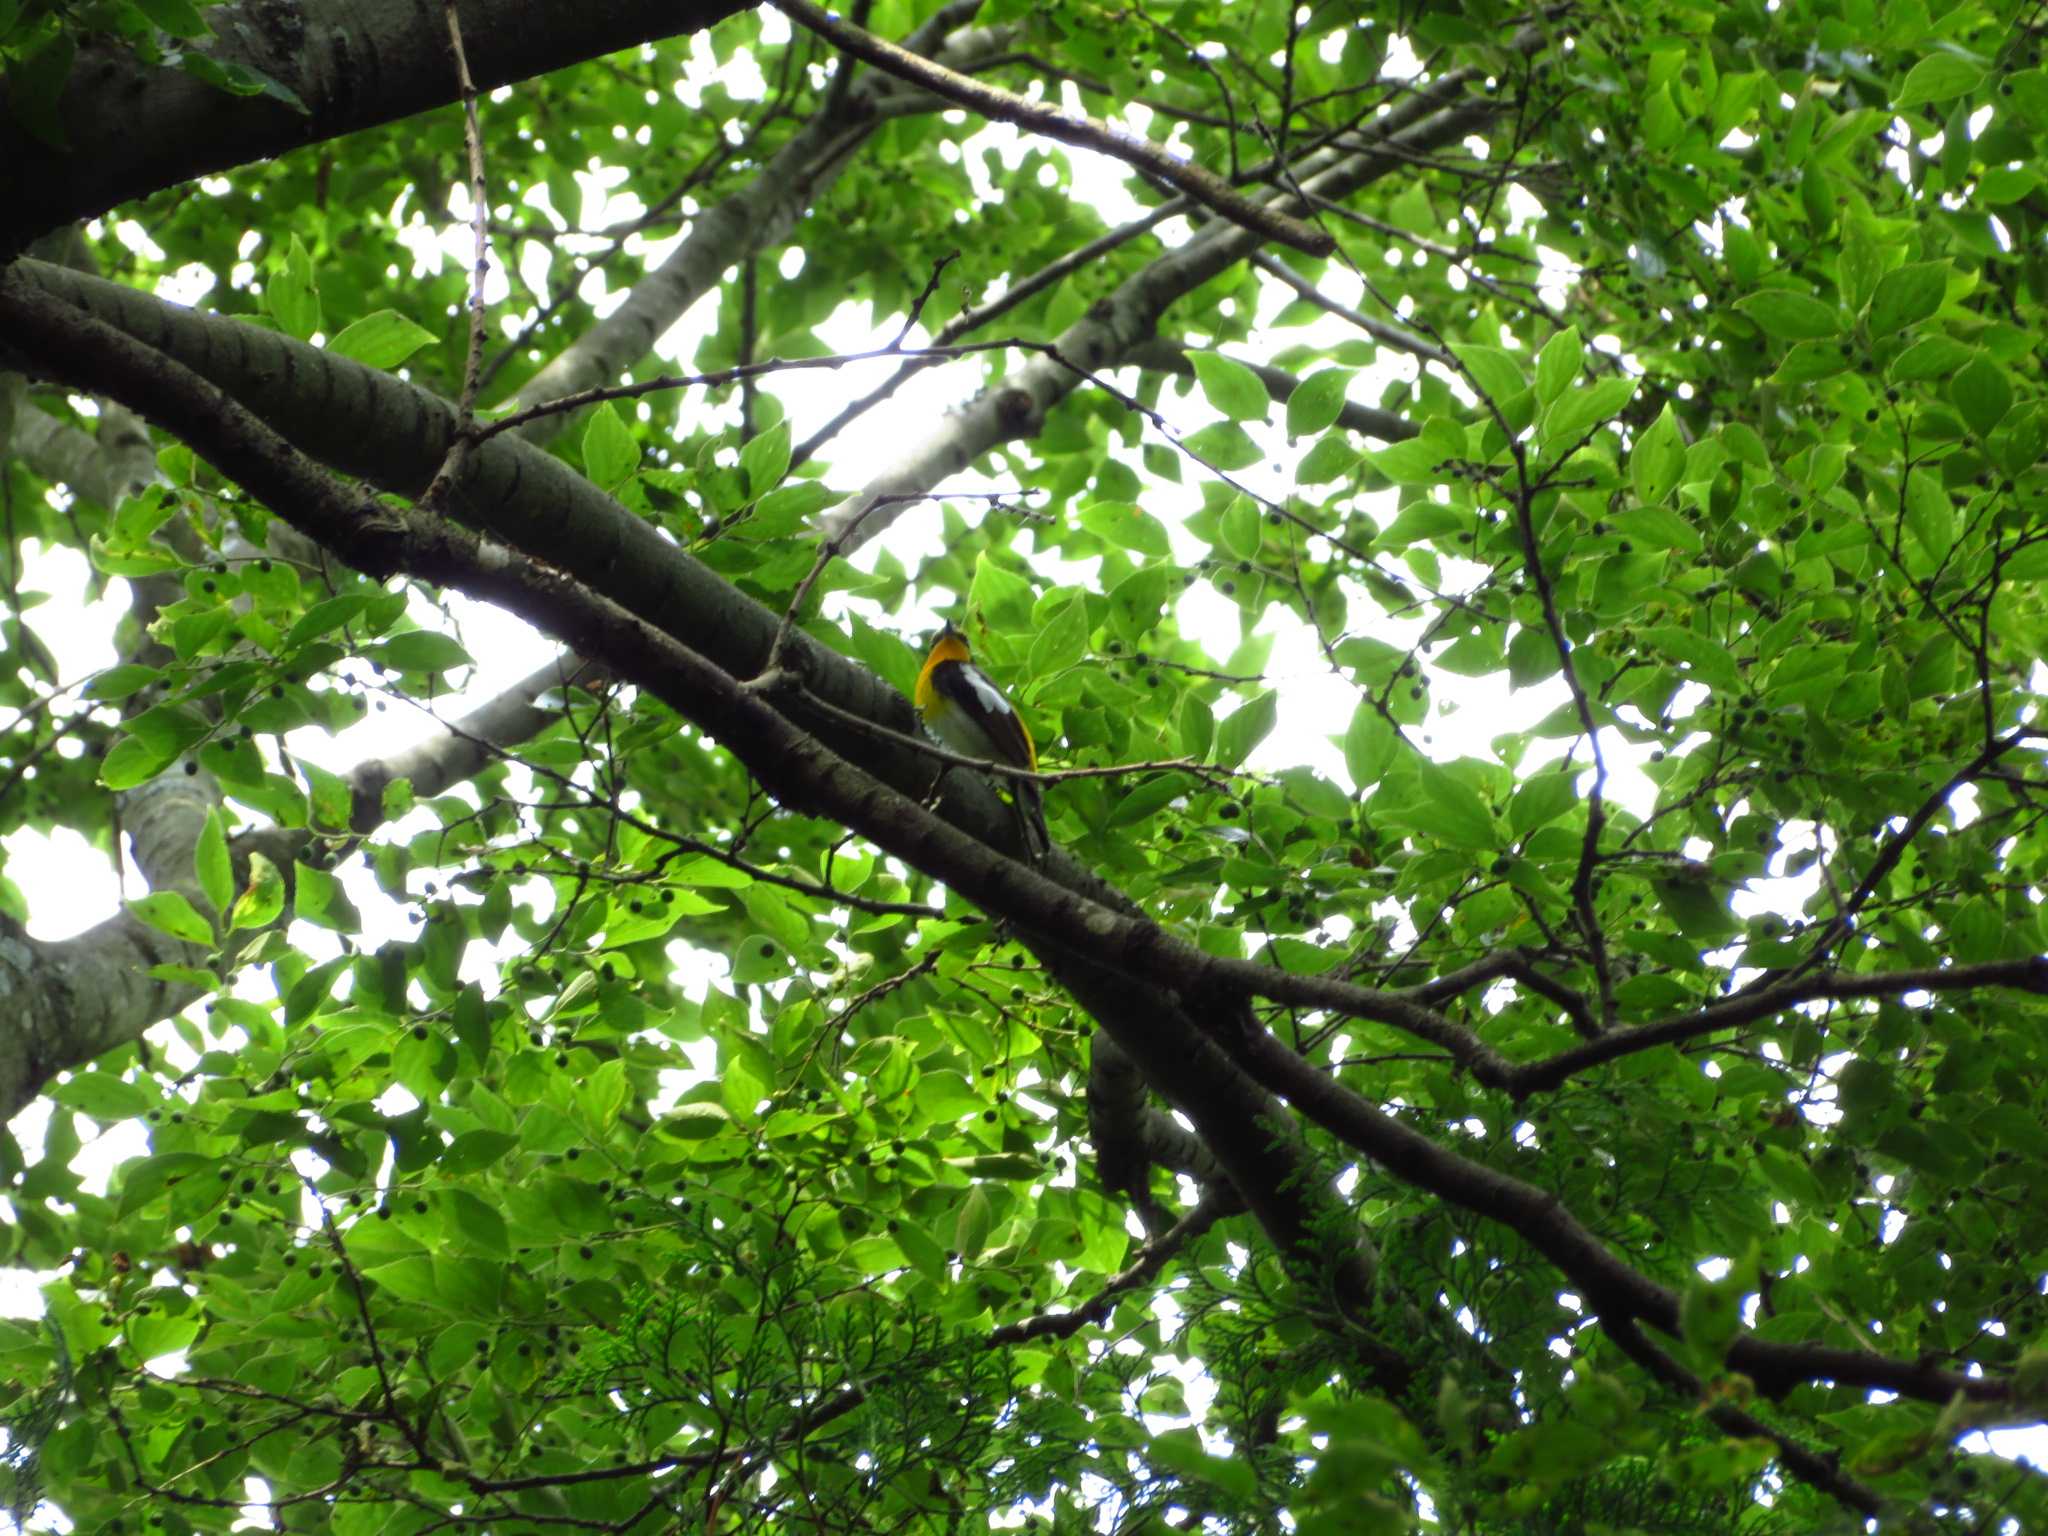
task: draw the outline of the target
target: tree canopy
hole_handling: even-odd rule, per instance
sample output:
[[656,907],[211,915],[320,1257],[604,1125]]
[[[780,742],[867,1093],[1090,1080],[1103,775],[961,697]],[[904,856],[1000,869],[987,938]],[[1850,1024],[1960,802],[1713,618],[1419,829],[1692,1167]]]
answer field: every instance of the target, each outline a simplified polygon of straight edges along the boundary
[[[97,1531],[918,1531],[1975,1532],[2048,1526],[2048,1489],[1984,1438],[2048,1413],[2048,963],[2041,656],[2048,647],[2042,20],[2010,3],[1311,4],[717,2],[0,3],[1,834],[83,836],[129,895],[80,934],[50,931],[47,887],[0,880],[0,1261],[41,1288],[42,1316],[0,1320],[0,1487],[17,1518]],[[907,699],[929,628],[955,619],[1037,737],[1053,851],[1026,857],[1000,778],[932,746]],[[351,727],[383,707],[444,720],[404,749],[353,756]],[[552,658],[514,683],[477,603],[531,624]],[[67,550],[93,573],[75,602],[33,587]],[[114,665],[67,672],[68,633],[113,634]]]

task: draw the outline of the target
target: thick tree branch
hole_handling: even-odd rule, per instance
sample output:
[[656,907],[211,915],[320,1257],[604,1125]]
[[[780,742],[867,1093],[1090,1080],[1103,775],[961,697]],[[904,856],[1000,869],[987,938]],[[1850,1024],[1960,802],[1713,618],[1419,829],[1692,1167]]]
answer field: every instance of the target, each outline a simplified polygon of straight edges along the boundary
[[[24,261],[17,278],[66,295],[138,334],[157,337],[324,457],[371,475],[387,489],[415,495],[427,481],[454,430],[452,408],[400,381],[255,328],[182,310],[96,279]],[[689,616],[689,636],[733,676],[752,676],[764,664],[780,615],[744,599],[557,461],[506,439],[481,446],[470,483],[455,489],[454,510],[491,521],[496,530],[562,568],[616,592],[636,611],[676,623]],[[1378,992],[1339,980],[1248,966],[1229,985],[1284,1003],[1384,1023],[1445,1051],[1487,1086],[1526,1094],[1590,1063],[1517,1065],[1413,994]],[[907,737],[916,725],[899,694],[797,631],[792,636],[792,666],[810,691],[843,713],[876,721]],[[920,789],[930,778],[928,761],[912,750],[883,751],[837,723],[813,718],[805,723],[905,789]],[[1010,823],[1001,803],[967,774],[948,774],[946,812],[998,845]],[[376,420],[387,422],[394,455],[372,460],[363,448]],[[1618,1055],[1655,1041],[1629,1030],[1604,1049]],[[1687,1038],[1723,1026],[1671,1021],[1654,1026]],[[1789,1007],[1801,999],[1787,995],[1773,1007]]]
[[[733,751],[785,806],[820,810],[994,909],[1003,909],[986,884],[1024,876],[1041,899],[1039,930],[1055,931],[1088,912],[1120,932],[1158,932],[1000,856],[914,799],[931,781],[922,758],[847,732],[841,738],[899,772],[916,789],[908,796],[846,760],[818,732],[785,718],[768,696],[574,579],[443,519],[389,506],[323,471],[230,397],[182,365],[42,292],[22,269],[0,280],[0,311],[12,333],[41,358],[60,358],[83,386],[131,401],[249,487],[308,536],[372,576],[404,572],[503,605],[658,696]],[[1369,1256],[1292,1133],[1292,1116],[1238,1074],[1170,988],[1135,977],[1115,944],[1054,942],[1030,933],[1049,970],[1141,1066],[1162,1095],[1190,1117],[1248,1205],[1291,1262],[1311,1264],[1349,1321],[1362,1318],[1373,1301]],[[1014,837],[1014,819],[981,779],[953,770],[939,810],[975,824],[992,843]],[[1359,1341],[1387,1392],[1406,1386],[1399,1356]],[[907,724],[907,699],[877,683],[877,711]],[[775,616],[761,609],[759,667],[777,625]],[[790,649],[800,669],[816,647],[798,630]],[[540,457],[521,443],[484,443],[479,464],[495,449]],[[1058,858],[1068,877],[1113,900],[1113,895]],[[733,595],[732,612],[759,610]],[[732,643],[715,622],[708,635]],[[1042,914],[1070,913],[1046,925]]]
[[[100,214],[115,204],[215,172],[452,103],[458,95],[438,6],[329,0],[289,6],[245,0],[206,11],[214,36],[202,49],[223,66],[249,71],[277,86],[276,94],[235,96],[170,65],[148,65],[119,46],[95,44],[80,52],[55,109],[67,147],[58,150],[26,126],[36,115],[13,107],[10,86],[0,82],[0,260],[13,255],[39,234],[68,221]],[[745,7],[728,0],[463,0],[460,13],[475,81],[484,91],[634,45],[701,30]]]
[[602,670],[567,653],[552,659],[447,726],[444,731],[392,757],[362,762],[347,775],[352,801],[351,829],[365,834],[383,823],[382,796],[386,786],[402,781],[410,783],[415,799],[431,798],[471,778],[515,744],[528,741],[562,717],[559,710],[542,707],[535,701],[552,689],[589,685]]
[[[1231,1054],[1262,1084],[1392,1174],[1465,1209],[1505,1224],[1558,1268],[1602,1319],[1640,1320],[1674,1337],[1679,1333],[1678,1295],[1617,1257],[1551,1193],[1448,1150],[1324,1074],[1261,1028],[1243,1029]],[[1863,1350],[1770,1341],[1743,1334],[1730,1348],[1728,1365],[1750,1376],[1767,1395],[1779,1396],[1805,1381],[1829,1381],[1841,1386],[1889,1390],[1924,1401],[1944,1403],[1959,1393],[1978,1401],[2001,1401],[2012,1394],[2008,1382],[1941,1368],[1928,1361],[1903,1362]]]
[[[209,956],[195,946],[182,945],[124,911],[66,940],[43,942],[16,935],[0,935],[0,972],[11,976],[10,1049],[0,1050],[0,1124],[32,1102],[55,1072],[79,1067],[145,1031],[205,995],[193,984],[150,976],[158,965],[204,966]],[[580,669],[572,657],[548,663],[429,740],[390,759],[365,761],[348,775],[359,834],[382,822],[381,790],[403,778],[420,798],[437,794],[472,775],[501,750],[527,739],[559,717],[533,703],[547,689],[571,683]],[[166,887],[188,888],[195,824],[217,800],[199,776],[172,772],[144,789],[164,788],[161,807],[142,797],[126,820],[139,865],[157,870]],[[312,840],[304,829],[265,827],[242,833],[231,845],[239,866],[255,851],[287,870]]]
[[[1730,1436],[1767,1438],[1776,1446],[1781,1463],[1799,1478],[1831,1494],[1847,1506],[1873,1518],[1885,1513],[1887,1502],[1873,1490],[1842,1473],[1838,1465],[1740,1409],[1723,1403],[1704,1409],[1708,1419]],[[1644,1335],[1632,1321],[1616,1321],[1606,1329],[1622,1352],[1686,1401],[1701,1402],[1709,1396],[1702,1382]]]
[[[63,357],[86,383],[164,421],[312,536],[369,574],[410,573],[503,605],[657,695],[736,754],[783,804],[832,816],[1078,963],[1151,979],[1175,993],[1214,999],[1206,1028],[1258,1082],[1397,1176],[1463,1208],[1506,1224],[1557,1266],[1597,1312],[1677,1332],[1678,1297],[1619,1258],[1549,1193],[1445,1149],[1315,1069],[1248,1018],[1235,969],[1145,923],[1063,888],[1020,861],[993,856],[986,846],[841,756],[709,659],[561,573],[437,518],[382,504],[333,479],[235,403],[186,369],[45,295],[12,273],[0,287],[0,312],[40,357]],[[2012,1391],[2006,1382],[1860,1351],[1740,1337],[1727,1360],[1774,1396],[1810,1379],[1892,1391],[1925,1400],[2003,1401]],[[1143,1062],[1199,1044],[1185,1036],[1163,1040],[1139,1020],[1115,1012],[1098,1018]],[[1233,1178],[1256,1212],[1279,1192],[1243,1182],[1233,1167]]]

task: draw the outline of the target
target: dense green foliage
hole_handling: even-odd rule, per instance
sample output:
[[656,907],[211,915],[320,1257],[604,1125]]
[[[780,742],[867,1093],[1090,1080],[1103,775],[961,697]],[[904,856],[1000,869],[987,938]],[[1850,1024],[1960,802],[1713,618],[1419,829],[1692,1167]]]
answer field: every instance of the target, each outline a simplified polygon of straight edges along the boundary
[[[1552,8],[990,2],[976,78],[1078,97],[1254,188],[1327,169],[1429,90],[1473,116],[1310,209],[1337,251],[1229,261],[1087,369],[967,453],[981,468],[821,571],[815,530],[921,421],[879,407],[808,457],[796,372],[647,389],[537,429],[547,450],[742,593],[905,692],[932,614],[958,616],[1033,725],[1048,770],[1153,764],[1046,787],[1063,882],[1091,873],[1201,952],[1392,996],[1424,1018],[1255,991],[1217,1028],[1204,983],[1171,1000],[1244,1084],[1240,1120],[1282,1153],[1314,1242],[1299,1241],[1159,1109],[1089,1076],[1103,1026],[1039,960],[1059,948],[1157,985],[1130,952],[963,898],[818,803],[770,797],[742,748],[681,720],[617,656],[445,793],[358,778],[322,744],[383,694],[432,704],[473,675],[440,586],[357,575],[286,532],[197,442],[158,429],[155,482],[104,500],[30,451],[29,427],[112,435],[60,358],[0,334],[8,539],[85,550],[128,617],[112,673],[55,676],[35,631],[106,619],[32,608],[10,564],[0,830],[74,828],[114,858],[125,804],[187,780],[214,801],[135,913],[182,948],[157,973],[198,1003],[93,1059],[48,1050],[40,1135],[0,1136],[0,1259],[41,1276],[48,1320],[0,1322],[0,1391],[23,1516],[40,1496],[83,1531],[227,1531],[251,1502],[275,1530],[553,1532],[1090,1530],[1683,1532],[1992,1529],[2048,1523],[2041,1479],[1961,1436],[2043,1415],[2048,1241],[2040,661],[2048,640],[2048,391],[2036,342],[2048,296],[2047,93],[2034,10],[1993,3],[1601,4]],[[597,324],[661,242],[761,189],[765,167],[843,100],[833,52],[771,11],[486,94],[480,136],[496,268],[482,418]],[[466,242],[464,115],[456,105],[162,192],[85,229],[83,262],[143,293],[173,275],[209,309],[461,396],[470,265],[414,258],[422,228]],[[913,313],[928,334],[1106,233],[1103,158],[1032,139],[996,154],[978,117],[884,96],[791,228],[719,258],[715,316],[684,357],[613,356],[604,382],[829,356],[819,328],[852,300],[886,343]],[[1200,210],[1108,247],[961,339],[999,388],[1169,273],[1213,221]],[[0,44],[48,75],[50,38],[166,25],[157,5],[0,8]],[[306,452],[364,480],[409,427],[365,413],[360,453]],[[1326,1103],[1261,1072],[1252,1033],[1348,1091]],[[854,7],[877,36],[911,35],[927,6]],[[97,1130],[141,1123],[147,1149],[95,1167]],[[597,232],[596,170],[646,215]],[[1124,1133],[1145,1146],[1136,1180],[1096,1159]],[[701,650],[719,615],[658,618]],[[694,46],[717,64],[702,92],[676,88]],[[1663,1318],[1620,1275],[1683,1299]]]

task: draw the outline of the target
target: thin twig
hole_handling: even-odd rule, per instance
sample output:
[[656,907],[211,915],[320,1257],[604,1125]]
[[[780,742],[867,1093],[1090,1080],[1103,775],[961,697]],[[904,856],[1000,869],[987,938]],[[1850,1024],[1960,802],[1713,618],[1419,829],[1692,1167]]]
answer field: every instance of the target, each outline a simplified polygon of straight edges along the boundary
[[474,249],[473,268],[468,298],[469,328],[462,386],[457,406],[457,428],[444,459],[418,502],[425,508],[438,509],[445,505],[451,487],[459,481],[475,448],[475,406],[482,387],[485,316],[484,288],[489,268],[488,196],[474,80],[470,72],[460,30],[457,0],[444,0],[444,13],[463,111]]
[[882,70],[997,121],[1003,121],[1056,140],[1109,155],[1174,186],[1243,228],[1316,256],[1328,256],[1335,248],[1334,239],[1324,230],[1254,201],[1205,168],[1176,158],[1159,145],[1118,126],[1027,99],[949,69],[849,25],[807,0],[774,0],[786,15],[845,51]]
[[[995,298],[959,314],[934,336],[935,347],[946,347],[1048,289],[1078,269],[1148,231],[1190,207],[1190,199],[1176,198],[1050,263]],[[943,359],[935,358],[907,362],[889,380],[847,406],[794,450],[790,467],[800,466],[853,421],[890,396],[916,373]]]

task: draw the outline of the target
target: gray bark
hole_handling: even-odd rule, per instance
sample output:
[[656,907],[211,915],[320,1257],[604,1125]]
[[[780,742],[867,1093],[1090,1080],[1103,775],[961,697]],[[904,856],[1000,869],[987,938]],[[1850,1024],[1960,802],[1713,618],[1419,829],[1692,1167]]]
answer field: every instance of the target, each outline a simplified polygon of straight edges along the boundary
[[[51,228],[197,177],[412,115],[458,99],[442,6],[421,0],[241,0],[205,12],[215,36],[203,49],[220,62],[253,71],[293,95],[304,110],[278,95],[230,95],[178,69],[145,66],[123,49],[98,44],[79,53],[55,112],[67,147],[59,149],[23,125],[8,85],[0,81],[0,261]],[[641,43],[700,30],[745,7],[730,0],[462,0],[459,13],[469,67],[481,91]]]

